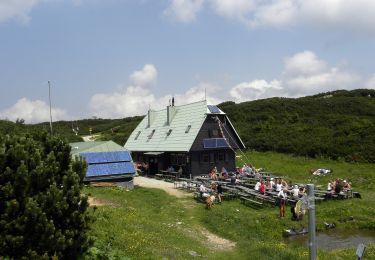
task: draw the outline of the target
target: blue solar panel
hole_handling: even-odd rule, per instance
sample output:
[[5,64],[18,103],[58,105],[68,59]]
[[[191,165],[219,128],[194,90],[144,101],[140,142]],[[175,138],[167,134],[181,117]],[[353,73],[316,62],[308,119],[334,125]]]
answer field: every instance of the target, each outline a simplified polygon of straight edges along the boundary
[[217,143],[217,147],[228,147],[228,145],[227,141],[223,138],[220,138],[216,139]]
[[216,106],[212,105],[207,105],[207,106],[211,113],[221,113],[220,109]]
[[203,139],[203,144],[204,148],[220,148],[229,147],[228,144],[224,138],[211,138],[207,139]]
[[125,162],[123,161],[129,162],[132,160],[130,155],[128,151],[118,151],[116,152],[103,152],[85,153],[81,153],[81,156],[83,156],[88,164],[102,163],[113,162]]
[[204,148],[216,148],[216,140],[214,139],[203,139],[203,144]]
[[126,174],[134,174],[135,170],[134,166],[132,162],[122,162],[118,163],[114,163],[94,164],[89,164],[88,167],[86,174],[86,177],[103,176],[111,175]]

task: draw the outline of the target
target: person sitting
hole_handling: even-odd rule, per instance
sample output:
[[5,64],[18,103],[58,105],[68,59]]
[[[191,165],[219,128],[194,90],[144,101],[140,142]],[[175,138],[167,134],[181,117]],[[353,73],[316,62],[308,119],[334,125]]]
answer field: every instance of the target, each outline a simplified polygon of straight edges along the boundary
[[254,188],[255,191],[259,191],[261,185],[261,181],[259,179]]
[[338,194],[342,192],[343,185],[341,180],[339,179],[340,178],[336,179],[335,189],[335,193]]
[[168,171],[170,173],[175,171],[175,170],[173,166],[169,166],[167,169],[167,173]]
[[259,192],[264,195],[265,193],[265,186],[264,181],[261,181],[261,184],[259,188]]
[[200,196],[202,198],[208,197],[209,195],[206,187],[202,184],[201,184],[199,188]]
[[347,191],[351,189],[351,184],[345,180],[343,182],[343,191]]
[[228,174],[227,170],[223,167],[222,166],[221,175],[221,179],[225,179],[228,178]]
[[269,186],[267,187],[271,190],[274,189],[276,184],[275,185],[274,178],[271,178],[269,182]]

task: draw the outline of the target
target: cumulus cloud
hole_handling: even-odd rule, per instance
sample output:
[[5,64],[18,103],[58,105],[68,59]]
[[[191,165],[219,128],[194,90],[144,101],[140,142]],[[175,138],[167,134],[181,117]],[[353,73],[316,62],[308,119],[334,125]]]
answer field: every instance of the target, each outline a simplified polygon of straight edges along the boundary
[[285,60],[285,69],[284,69],[282,82],[284,90],[288,96],[298,96],[337,89],[349,89],[354,88],[355,84],[359,81],[359,77],[356,74],[336,66],[329,67],[326,61],[319,59],[312,51],[305,51],[296,54],[290,57]]
[[[7,119],[14,121],[18,119],[24,119],[26,123],[36,123],[48,121],[50,120],[50,116],[49,105],[43,101],[37,100],[33,101],[26,98],[20,98],[14,105],[9,108],[0,111],[0,118]],[[52,108],[52,117],[54,121],[68,119],[69,117],[66,112],[66,111],[59,108]]]
[[202,9],[204,0],[171,0],[169,5],[167,9],[164,11],[164,15],[173,19],[177,20],[178,22],[187,23],[195,20],[196,18],[197,13]]
[[28,23],[30,19],[29,14],[33,8],[34,7],[42,1],[40,0],[1,0],[0,3],[0,23],[3,22],[7,21],[11,19],[14,19],[22,23]]
[[155,83],[157,78],[157,71],[154,65],[150,64],[146,64],[141,70],[133,72],[130,76],[130,78],[135,85],[138,86],[147,86],[151,85]]
[[[277,96],[290,97],[296,97],[339,89],[353,89],[360,80],[360,77],[354,73],[337,66],[331,66],[325,61],[317,57],[316,54],[310,51],[306,51],[297,53],[292,56],[285,59],[284,64],[284,69],[280,80],[273,80],[269,82],[265,80],[256,80],[249,82],[245,82],[235,85],[230,91],[230,96],[237,102]],[[368,84],[372,84],[370,80]]]
[[255,80],[250,82],[244,82],[237,85],[230,90],[230,96],[237,102],[241,102],[249,100],[253,100],[257,99],[266,98],[277,96],[281,93],[282,88],[281,85],[281,81],[275,80],[268,82],[264,80]]
[[[284,27],[297,26],[303,24],[307,24],[325,29],[331,29],[356,32],[368,32],[375,33],[375,21],[373,17],[375,14],[375,1],[371,0],[334,0],[329,1],[325,0],[270,0],[266,1],[252,0],[205,0],[207,6],[213,10],[218,15],[243,24],[250,28],[265,27]],[[202,9],[204,5],[203,1],[174,0],[170,2],[169,6],[165,12],[173,14],[181,22],[189,22],[195,19],[196,13]]]
[[[172,95],[167,95],[158,97],[153,94],[150,87],[150,83],[156,82],[157,70],[153,64],[146,64],[141,70],[133,72],[130,77],[133,84],[128,86],[122,86],[121,90],[108,93],[98,93],[91,97],[89,104],[90,111],[96,116],[104,118],[119,118],[137,115],[144,115],[149,108],[157,110],[165,108],[169,103],[172,98]],[[176,105],[181,105],[198,101],[203,100],[205,96],[205,90],[209,97],[208,102],[212,104],[216,104],[222,102],[222,99],[215,97],[215,95],[220,87],[216,85],[208,83],[200,83],[200,84],[189,89],[183,93],[176,93],[174,96]]]

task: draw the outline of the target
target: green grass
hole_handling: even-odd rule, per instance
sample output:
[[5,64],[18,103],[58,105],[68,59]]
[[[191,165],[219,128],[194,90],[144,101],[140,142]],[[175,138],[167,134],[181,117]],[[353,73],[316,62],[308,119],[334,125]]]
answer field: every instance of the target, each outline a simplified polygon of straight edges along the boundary
[[[95,242],[86,258],[91,259],[191,259],[193,253],[209,259],[308,259],[308,248],[295,244],[289,244],[282,238],[282,232],[285,228],[307,226],[307,218],[299,222],[291,221],[289,217],[278,219],[278,207],[268,207],[256,210],[243,205],[237,200],[225,201],[220,205],[216,205],[210,210],[206,210],[203,204],[197,203],[191,198],[177,199],[160,190],[135,187],[131,192],[118,188],[101,188],[87,187],[84,192],[109,203],[109,205],[97,207],[95,211],[96,219],[91,232]],[[374,183],[375,165],[371,164],[354,164],[325,160],[319,160],[293,157],[272,153],[253,153],[247,155],[256,167],[263,167],[295,182],[312,183],[325,186],[329,179],[338,177],[345,178],[352,182],[354,190],[361,192],[363,199],[335,200],[321,203],[316,206],[317,228],[320,230],[324,228],[323,222],[336,223],[338,229],[365,229],[375,231],[375,210],[373,206],[375,197]],[[199,231],[202,227],[217,235],[235,242],[237,246],[233,249],[225,251],[215,250],[208,244],[204,236]],[[330,251],[318,250],[319,259],[355,259],[355,248]],[[309,168],[328,167],[334,170],[330,176],[318,177],[313,178],[308,172]],[[366,247],[366,259],[375,258],[375,244]],[[353,216],[353,220],[348,219]]]

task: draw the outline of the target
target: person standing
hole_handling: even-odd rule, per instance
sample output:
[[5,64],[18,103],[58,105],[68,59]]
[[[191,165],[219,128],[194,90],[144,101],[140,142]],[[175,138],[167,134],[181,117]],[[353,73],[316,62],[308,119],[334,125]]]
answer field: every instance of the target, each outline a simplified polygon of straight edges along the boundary
[[218,184],[216,190],[217,188],[217,195],[219,203],[223,202],[222,201],[222,198],[221,198],[223,191],[222,186],[220,183]]
[[287,198],[287,189],[283,188],[285,189],[283,189],[278,193],[279,205],[279,217],[285,217],[285,209]]

